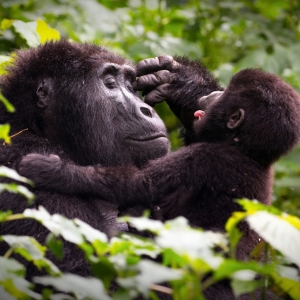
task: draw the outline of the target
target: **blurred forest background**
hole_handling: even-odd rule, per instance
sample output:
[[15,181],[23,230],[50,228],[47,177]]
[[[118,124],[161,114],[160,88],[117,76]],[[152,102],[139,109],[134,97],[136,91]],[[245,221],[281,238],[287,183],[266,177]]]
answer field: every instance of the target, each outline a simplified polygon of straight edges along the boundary
[[[5,60],[15,49],[35,46],[40,42],[36,32],[37,20],[42,19],[53,28],[57,29],[62,37],[81,42],[86,41],[103,45],[135,62],[145,58],[166,54],[186,55],[191,58],[200,58],[207,67],[220,81],[225,86],[233,74],[241,69],[249,67],[259,67],[266,71],[277,74],[300,92],[300,0],[275,0],[271,1],[259,0],[200,0],[87,0],[0,0],[0,62]],[[276,175],[274,194],[275,205],[284,210],[300,217],[300,147],[277,163],[275,167]],[[155,107],[167,125],[174,150],[180,146],[178,135],[179,123],[164,103]]]

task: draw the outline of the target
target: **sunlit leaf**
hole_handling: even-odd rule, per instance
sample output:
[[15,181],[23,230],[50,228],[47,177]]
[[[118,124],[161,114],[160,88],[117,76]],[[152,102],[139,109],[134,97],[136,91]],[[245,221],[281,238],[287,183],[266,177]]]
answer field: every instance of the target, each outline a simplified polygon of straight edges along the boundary
[[127,278],[118,278],[118,282],[122,287],[127,288],[131,288],[136,289],[142,294],[146,296],[148,294],[151,284],[174,280],[179,279],[184,275],[179,271],[164,267],[154,262],[146,260],[142,260],[135,266],[139,272],[139,274],[135,276]]
[[78,228],[73,221],[66,218],[58,214],[51,215],[41,206],[37,209],[26,209],[23,214],[26,217],[34,218],[40,222],[52,232],[56,235],[60,235],[66,240],[76,244],[81,244],[84,240]]
[[15,21],[14,21],[13,25],[15,29],[26,41],[29,47],[34,47],[40,44],[40,38],[36,30],[37,23],[35,22],[26,22],[28,23],[19,20]]
[[112,300],[107,294],[104,288],[103,284],[99,279],[93,278],[87,278],[81,277],[77,275],[71,274],[64,274],[56,278],[47,276],[39,277],[34,277],[34,282],[40,284],[53,286],[55,288],[60,291],[68,293],[74,293],[78,299],[91,299]]
[[13,106],[1,93],[0,91],[0,100],[4,105],[5,106],[7,111],[12,113],[15,112],[15,108]]
[[266,211],[259,211],[249,216],[245,219],[249,222],[250,227],[254,230],[266,241],[271,244],[274,248],[278,250],[290,259],[296,264],[300,267],[300,230],[296,228],[288,222],[279,216],[270,213]]
[[5,177],[18,181],[30,184],[32,184],[32,181],[24,177],[19,175],[14,169],[8,168],[4,166],[0,166],[0,177]]
[[9,134],[10,130],[10,125],[8,124],[2,124],[4,125],[0,125],[0,139],[4,140],[5,143],[10,144],[11,142]]
[[37,21],[37,25],[36,30],[40,37],[40,41],[42,45],[48,41],[56,41],[60,39],[60,34],[57,30],[52,28],[46,24],[43,20],[39,19]]
[[5,30],[11,27],[14,21],[15,20],[7,19],[3,19],[1,22],[0,28],[2,29],[0,30]]
[[11,193],[19,194],[23,196],[28,200],[28,205],[32,204],[35,197],[36,196],[25,187],[17,184],[15,183],[5,184],[7,183],[0,183],[0,195],[3,191],[7,191]]

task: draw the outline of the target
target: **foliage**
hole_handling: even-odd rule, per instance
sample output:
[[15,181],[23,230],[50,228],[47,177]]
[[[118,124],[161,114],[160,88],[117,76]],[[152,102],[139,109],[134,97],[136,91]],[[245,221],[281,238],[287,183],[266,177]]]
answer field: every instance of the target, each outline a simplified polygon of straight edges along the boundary
[[[109,240],[105,234],[94,229],[79,219],[69,220],[58,214],[51,215],[42,207],[35,209],[26,209],[23,214],[15,215],[5,212],[0,213],[0,222],[27,218],[31,218],[43,224],[50,231],[46,248],[31,237],[4,235],[0,238],[11,246],[4,256],[0,258],[2,268],[0,272],[0,295],[9,299],[34,299],[134,299],[138,294],[155,299],[155,291],[172,294],[173,299],[204,299],[203,291],[220,280],[229,279],[236,296],[262,288],[262,293],[268,288],[281,295],[289,295],[290,299],[299,299],[299,275],[297,267],[300,267],[299,253],[300,249],[300,219],[254,201],[239,200],[246,212],[236,212],[228,221],[226,227],[227,233],[219,233],[191,228],[183,216],[164,223],[146,218],[123,217],[120,221],[128,223],[139,230],[151,232],[154,238],[147,238],[126,233]],[[83,278],[74,274],[63,274],[45,255],[47,247],[57,256],[62,257],[61,236],[64,240],[74,243],[82,250],[91,266],[93,277]],[[242,236],[238,232],[238,223],[244,220],[248,222],[251,228],[257,232],[264,238],[254,252],[257,258],[259,251],[269,252],[272,256],[272,262],[265,261],[260,262],[252,258],[247,262],[237,261],[233,255],[237,240]],[[34,291],[32,283],[25,279],[25,267],[11,256],[15,253],[20,255],[40,269],[44,270],[48,275],[33,277],[33,283],[43,285],[42,295]],[[117,283],[117,288],[110,290],[112,282]],[[61,292],[70,294],[66,298]],[[256,279],[259,273],[261,279]]]
[[[45,247],[31,237],[1,236],[0,239],[9,244],[10,248],[0,260],[0,299],[133,299],[139,294],[155,299],[155,292],[171,293],[174,299],[204,299],[203,291],[213,284],[223,279],[229,279],[236,296],[260,288],[264,300],[266,287],[281,295],[295,299],[300,299],[299,282],[300,218],[300,150],[299,148],[275,165],[274,206],[268,207],[255,202],[239,200],[246,212],[236,212],[228,221],[225,233],[216,233],[190,228],[183,217],[164,223],[144,218],[123,218],[134,227],[152,232],[153,239],[124,234],[108,240],[105,235],[79,220],[68,220],[59,215],[51,215],[41,207],[37,210],[26,210],[22,215],[13,215],[9,212],[0,212],[0,222],[32,217],[50,230]],[[164,54],[183,55],[193,58],[200,58],[225,86],[233,74],[246,67],[258,67],[278,75],[300,92],[300,61],[297,56],[300,43],[300,1],[290,0],[262,1],[232,0],[177,0],[51,0],[47,1],[29,0],[2,0],[0,4],[0,75],[5,73],[5,67],[13,61],[13,51],[21,48],[32,47],[50,40],[56,40],[62,37],[82,42],[86,41],[101,44],[133,61]],[[77,245],[84,253],[93,270],[93,278],[82,278],[73,274],[62,274],[53,263],[44,256],[48,249],[61,259],[63,246],[61,237]],[[241,236],[237,226],[243,219],[263,238],[247,263],[235,259],[234,250]],[[30,202],[34,197],[26,187],[11,182],[15,180],[26,185],[32,184],[9,168],[0,167],[0,177],[6,177],[7,183],[0,183],[0,192],[5,191],[23,194]],[[25,267],[13,258],[12,254],[19,254],[39,268],[44,270],[48,275],[33,278],[33,283],[46,286],[41,294],[34,291],[32,283],[25,279]],[[180,125],[165,103],[156,108],[168,127],[173,148],[179,148],[178,129]],[[9,124],[0,124],[0,139],[10,144]],[[255,258],[262,251],[271,257],[271,262],[266,260],[258,262]],[[14,109],[0,93],[0,100],[12,114]],[[113,281],[119,287],[114,290],[109,289]],[[259,280],[254,279],[260,274]]]

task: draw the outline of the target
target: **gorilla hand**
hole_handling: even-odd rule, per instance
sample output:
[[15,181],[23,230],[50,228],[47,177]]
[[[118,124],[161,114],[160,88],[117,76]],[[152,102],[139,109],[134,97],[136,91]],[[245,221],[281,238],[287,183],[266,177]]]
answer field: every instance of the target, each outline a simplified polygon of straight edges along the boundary
[[19,173],[24,176],[32,180],[37,188],[41,187],[49,189],[55,189],[55,184],[58,180],[56,175],[61,171],[62,167],[62,162],[59,156],[50,154],[49,156],[42,155],[35,153],[33,154],[29,154],[22,158],[19,167]]
[[144,100],[148,104],[152,106],[163,101],[166,101],[176,116],[181,120],[183,124],[188,130],[192,130],[194,118],[193,113],[200,109],[198,101],[200,98],[209,94],[214,91],[220,91],[222,88],[209,71],[202,65],[200,61],[191,61],[184,57],[173,57],[166,55],[157,57],[146,59],[139,62],[136,67],[137,76],[141,76],[137,79],[134,89],[143,91],[143,95],[146,95]]

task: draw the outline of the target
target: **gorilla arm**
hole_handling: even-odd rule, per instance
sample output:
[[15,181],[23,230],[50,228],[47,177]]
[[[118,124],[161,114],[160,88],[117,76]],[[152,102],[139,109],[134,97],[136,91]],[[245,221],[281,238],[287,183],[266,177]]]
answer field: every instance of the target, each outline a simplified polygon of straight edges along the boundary
[[[187,147],[173,153],[165,157],[152,161],[144,169],[138,169],[132,166],[116,167],[80,166],[61,161],[59,157],[55,155],[45,156],[38,154],[29,154],[22,159],[19,170],[21,174],[33,180],[37,188],[41,188],[66,194],[81,194],[95,196],[108,201],[112,201],[118,205],[127,207],[136,204],[143,204],[150,205],[158,203],[161,199],[179,189],[185,190],[201,186],[201,182],[193,182],[198,181],[206,180],[207,174],[202,166],[197,168],[192,161],[204,159],[205,154],[200,155]],[[195,144],[193,148],[202,148],[200,144]]]
[[136,69],[138,78],[134,89],[143,91],[143,95],[145,95],[145,102],[152,106],[165,100],[173,112],[181,121],[185,128],[184,136],[187,144],[194,141],[193,126],[194,116],[194,112],[198,110],[203,110],[198,100],[202,97],[211,93],[211,92],[223,90],[217,81],[207,69],[197,60],[191,61],[184,57],[173,57],[166,55],[143,60],[138,63]]

